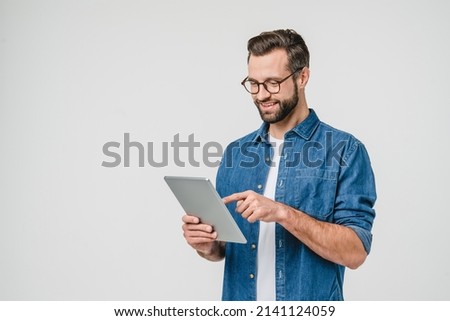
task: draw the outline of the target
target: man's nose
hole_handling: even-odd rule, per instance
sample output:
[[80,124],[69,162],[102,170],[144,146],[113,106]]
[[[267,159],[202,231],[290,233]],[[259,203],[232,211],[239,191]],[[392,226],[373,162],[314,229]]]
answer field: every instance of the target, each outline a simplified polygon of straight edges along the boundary
[[259,90],[257,94],[256,93],[256,98],[261,101],[263,101],[270,97],[271,95],[271,93],[269,93],[263,84],[259,84]]

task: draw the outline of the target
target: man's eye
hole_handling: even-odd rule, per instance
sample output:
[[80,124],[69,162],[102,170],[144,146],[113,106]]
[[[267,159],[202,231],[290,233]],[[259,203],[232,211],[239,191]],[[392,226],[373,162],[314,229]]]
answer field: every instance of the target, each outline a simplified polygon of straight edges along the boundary
[[270,80],[266,81],[266,84],[271,87],[276,87],[278,86],[278,82],[274,80]]

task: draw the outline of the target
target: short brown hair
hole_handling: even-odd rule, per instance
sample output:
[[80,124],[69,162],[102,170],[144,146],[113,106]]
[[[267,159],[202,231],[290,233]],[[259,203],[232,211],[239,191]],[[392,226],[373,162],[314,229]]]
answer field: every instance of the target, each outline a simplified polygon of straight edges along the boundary
[[248,40],[247,48],[248,50],[248,56],[247,61],[249,60],[251,55],[260,56],[267,54],[276,49],[283,49],[287,52],[289,64],[288,68],[293,72],[304,67],[309,67],[309,50],[303,38],[295,31],[291,29],[280,29],[278,30],[264,32]]

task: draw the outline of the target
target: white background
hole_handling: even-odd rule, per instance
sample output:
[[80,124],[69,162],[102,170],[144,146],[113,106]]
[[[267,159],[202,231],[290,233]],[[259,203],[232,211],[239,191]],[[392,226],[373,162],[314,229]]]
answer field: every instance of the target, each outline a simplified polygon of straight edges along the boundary
[[[103,145],[110,141],[123,142],[124,133],[130,133],[131,139],[143,143],[154,142],[156,160],[160,158],[162,142],[171,142],[177,133],[184,142],[191,133],[202,145],[211,141],[219,142],[222,146],[260,126],[259,114],[239,82],[246,76],[246,43],[249,38],[266,30],[293,28],[303,35],[311,51],[311,77],[307,90],[307,100],[323,121],[353,134],[366,144],[376,176],[378,195],[372,252],[363,266],[346,274],[345,296],[347,300],[450,300],[450,279],[448,193],[450,145],[449,139],[450,4],[446,1],[253,1],[108,1],[104,0],[60,1],[0,1],[0,300],[220,300],[223,263],[210,263],[199,258],[185,242],[181,232],[181,209],[163,180],[163,175],[188,175],[205,176],[214,180],[217,168],[174,165],[171,150],[167,168],[139,167],[137,150],[133,150],[131,167],[102,168],[102,161],[112,161],[102,153]],[[196,149],[197,162],[202,160],[202,150]]]

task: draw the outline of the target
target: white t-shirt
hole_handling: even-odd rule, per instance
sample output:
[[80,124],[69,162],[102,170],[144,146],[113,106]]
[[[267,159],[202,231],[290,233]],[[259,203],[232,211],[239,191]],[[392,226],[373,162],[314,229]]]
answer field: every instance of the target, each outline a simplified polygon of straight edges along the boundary
[[[275,223],[273,222],[268,223],[260,221],[260,226],[258,246],[257,259],[257,301],[276,301],[275,280]],[[271,199],[275,199],[275,194],[279,163],[280,159],[280,151],[283,141],[270,136],[269,140],[273,147],[272,167],[270,167],[264,192],[264,196]]]

